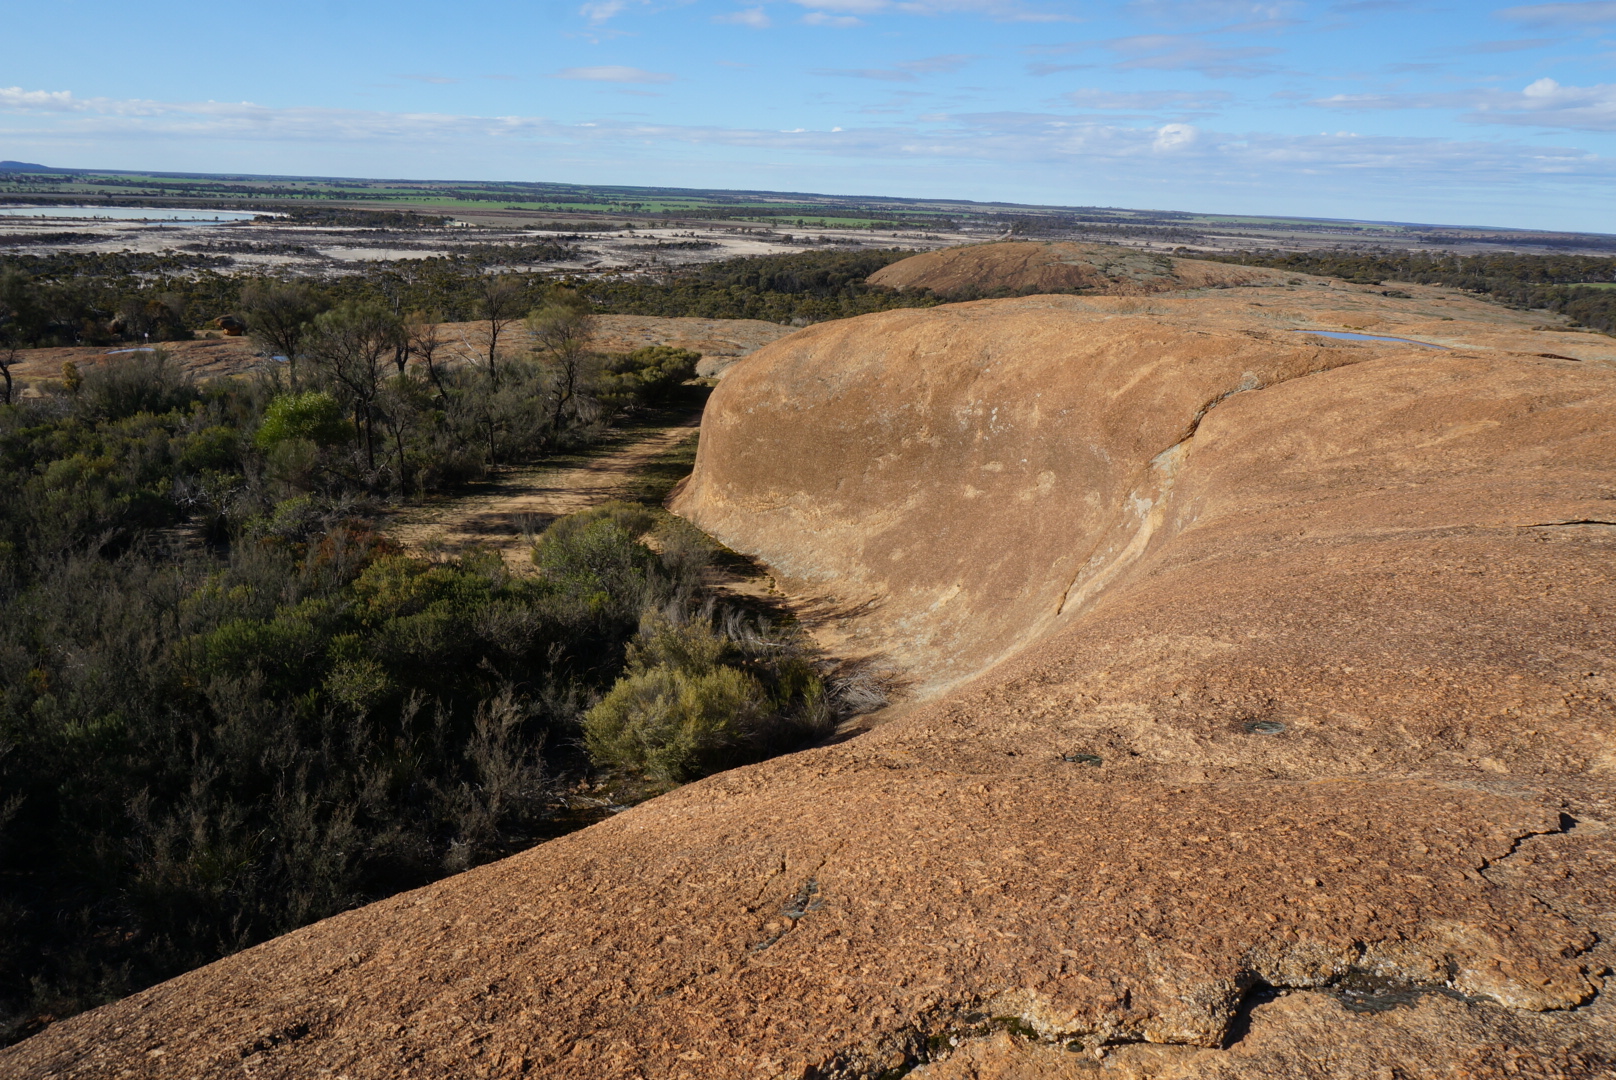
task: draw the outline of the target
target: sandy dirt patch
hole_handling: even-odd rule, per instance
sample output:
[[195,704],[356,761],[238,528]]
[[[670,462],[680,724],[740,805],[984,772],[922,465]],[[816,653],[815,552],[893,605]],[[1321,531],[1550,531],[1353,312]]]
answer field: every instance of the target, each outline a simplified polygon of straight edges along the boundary
[[446,497],[398,511],[384,522],[385,530],[409,551],[420,554],[459,554],[476,547],[497,550],[514,572],[531,572],[531,538],[559,517],[589,508],[616,497],[627,482],[654,457],[695,436],[701,419],[697,414],[676,424],[627,437],[625,444],[574,465],[514,467],[503,471],[493,481],[468,494]]

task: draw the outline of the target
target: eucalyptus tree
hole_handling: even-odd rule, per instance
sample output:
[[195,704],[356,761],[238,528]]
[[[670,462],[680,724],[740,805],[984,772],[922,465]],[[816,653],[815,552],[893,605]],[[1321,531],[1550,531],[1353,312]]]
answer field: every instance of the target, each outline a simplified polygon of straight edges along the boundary
[[324,298],[307,284],[269,279],[260,279],[246,283],[242,290],[239,307],[253,341],[272,356],[284,356],[287,360],[291,390],[297,391],[297,365],[310,334],[312,321],[327,307]]
[[590,348],[594,332],[594,321],[581,299],[569,294],[556,294],[546,305],[528,315],[527,325],[537,357],[550,373],[550,443],[558,442],[564,417],[569,409],[576,411],[581,396],[586,390],[589,376],[599,361]]
[[428,378],[436,390],[441,402],[447,403],[448,397],[435,356],[445,343],[442,336],[440,315],[435,312],[416,311],[407,316],[404,323],[407,355],[420,359],[425,365]]
[[487,344],[486,369],[492,390],[499,390],[499,374],[497,366],[497,352],[499,339],[510,325],[523,317],[526,300],[526,290],[522,281],[513,274],[482,274],[474,287],[479,311],[487,324],[486,337]]
[[385,367],[404,335],[402,319],[381,305],[348,302],[317,316],[311,324],[306,348],[309,359],[330,382],[353,415],[356,433],[362,441],[369,470],[375,472],[375,442],[376,404]]

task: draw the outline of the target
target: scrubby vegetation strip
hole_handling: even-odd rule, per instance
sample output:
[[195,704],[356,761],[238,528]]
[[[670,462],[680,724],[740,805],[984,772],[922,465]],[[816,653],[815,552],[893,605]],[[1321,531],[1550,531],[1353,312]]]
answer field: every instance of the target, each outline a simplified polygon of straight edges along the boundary
[[1616,280],[1616,258],[1568,255],[1526,255],[1504,253],[1464,256],[1441,252],[1389,252],[1320,251],[1299,253],[1257,252],[1224,256],[1199,255],[1195,257],[1339,278],[1357,284],[1381,285],[1389,281],[1441,286],[1472,292],[1516,308],[1547,311],[1567,317],[1572,323],[1616,335],[1616,294],[1607,287]]
[[20,348],[184,341],[219,318],[252,316],[252,293],[274,284],[304,290],[320,308],[348,303],[383,308],[402,317],[412,312],[430,313],[437,322],[467,322],[487,317],[490,281],[503,281],[509,307],[521,314],[543,304],[559,285],[571,291],[590,313],[762,319],[779,323],[822,321],[897,307],[929,306],[939,301],[924,294],[900,293],[866,284],[869,273],[913,253],[905,251],[821,251],[728,260],[633,278],[589,277],[521,270],[490,274],[493,267],[573,257],[574,249],[565,242],[465,248],[448,256],[375,262],[350,273],[287,279],[251,278],[232,272],[233,259],[215,249],[200,252],[134,253],[67,252],[0,255],[0,341]]

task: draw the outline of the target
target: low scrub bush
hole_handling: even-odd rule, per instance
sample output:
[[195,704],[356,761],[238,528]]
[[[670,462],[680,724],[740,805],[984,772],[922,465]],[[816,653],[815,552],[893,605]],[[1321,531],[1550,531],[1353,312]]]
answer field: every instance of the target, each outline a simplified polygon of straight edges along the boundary
[[402,555],[361,526],[341,524],[297,542],[272,536],[235,545],[223,562],[202,554],[177,560],[137,547],[114,560],[96,552],[70,555],[25,584],[12,572],[0,584],[6,615],[0,634],[0,812],[6,873],[0,876],[0,923],[7,963],[0,971],[0,1034],[24,1035],[40,1013],[62,1014],[120,995],[305,923],[527,846],[544,834],[556,805],[554,777],[568,767],[578,715],[615,678],[649,583],[655,596],[657,557],[646,548],[625,560],[641,577],[614,576],[597,560],[589,591],[547,576],[515,578],[490,554],[437,563]]
[[191,380],[174,366],[163,351],[154,350],[149,352],[136,352],[120,362],[100,365],[85,373],[78,392],[80,409],[85,415],[104,420],[119,421],[141,414],[162,414],[190,406],[199,396]]
[[655,406],[665,404],[682,384],[695,376],[695,367],[702,354],[669,346],[650,346],[631,353],[606,358],[600,375],[597,395],[604,404],[619,409],[638,404]]
[[632,671],[618,682],[600,703],[587,714],[585,722],[586,747],[597,764],[634,770],[657,782],[671,785],[685,782],[751,759],[756,736],[769,712],[764,689],[753,677],[733,667],[718,665],[697,673],[670,665],[658,665]]
[[628,649],[625,673],[583,719],[585,745],[595,765],[648,779],[655,785],[670,786],[798,748],[829,733],[835,722],[801,636],[731,613],[715,622],[712,610],[683,617],[675,611],[648,614]]
[[269,404],[253,440],[260,449],[269,450],[287,439],[305,440],[320,446],[334,446],[353,439],[353,430],[336,398],[324,391],[310,391],[305,393],[280,395]]

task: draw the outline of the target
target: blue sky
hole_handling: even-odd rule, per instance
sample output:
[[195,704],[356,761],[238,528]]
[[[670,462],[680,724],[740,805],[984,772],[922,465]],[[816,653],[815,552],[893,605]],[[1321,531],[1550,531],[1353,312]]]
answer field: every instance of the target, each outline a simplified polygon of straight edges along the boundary
[[0,0],[0,157],[77,167],[454,179],[498,179],[765,189],[1484,224],[1616,232],[1616,0],[1526,4],[1381,0],[1134,0],[1118,4],[1070,0],[596,0],[561,2],[295,0],[269,4],[157,0],[134,7],[109,0]]

